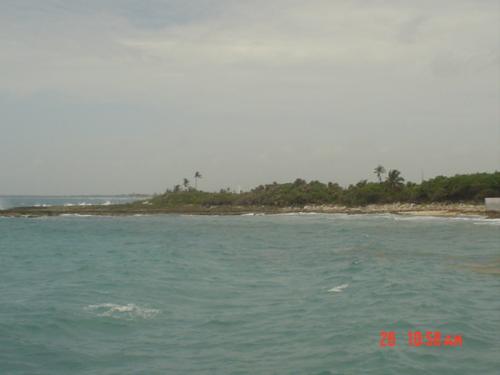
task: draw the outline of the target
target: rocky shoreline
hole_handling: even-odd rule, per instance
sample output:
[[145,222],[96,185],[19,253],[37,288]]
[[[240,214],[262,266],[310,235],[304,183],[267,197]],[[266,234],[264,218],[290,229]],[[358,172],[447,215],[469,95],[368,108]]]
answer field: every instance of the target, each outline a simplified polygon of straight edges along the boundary
[[484,205],[465,204],[461,203],[455,204],[446,204],[436,203],[426,204],[395,203],[391,204],[380,204],[357,207],[352,207],[333,205],[307,205],[300,207],[248,206],[210,206],[188,205],[169,207],[158,207],[141,204],[131,204],[81,206],[21,207],[4,210],[0,210],[0,216],[7,217],[30,217],[72,215],[121,216],[165,214],[219,215],[268,214],[299,213],[361,214],[375,214],[388,213],[406,215],[447,217],[476,216],[495,218],[500,217],[500,213],[487,212]]
[[490,214],[485,209],[485,205],[463,204],[465,203],[451,204],[432,203],[428,204],[400,203],[394,203],[390,204],[377,204],[360,207],[330,206],[305,206],[303,210],[310,212],[339,213],[365,214],[376,213],[391,213],[424,216],[486,216]]

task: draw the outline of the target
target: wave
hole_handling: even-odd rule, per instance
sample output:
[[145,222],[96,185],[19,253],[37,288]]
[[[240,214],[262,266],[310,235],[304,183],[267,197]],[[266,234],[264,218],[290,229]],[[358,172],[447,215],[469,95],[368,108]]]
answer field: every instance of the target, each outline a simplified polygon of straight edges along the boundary
[[348,284],[344,284],[337,286],[328,290],[328,292],[340,293],[346,288],[350,285]]
[[84,214],[80,214],[64,213],[66,214],[61,214],[58,216],[65,217],[92,217],[96,215]]
[[111,303],[104,303],[100,304],[96,304],[85,306],[84,310],[95,314],[100,317],[108,317],[118,319],[135,319],[133,318],[151,319],[160,313],[160,310],[151,308],[147,308],[138,306],[132,303],[124,305],[122,305]]
[[500,219],[494,218],[496,219],[485,219],[479,220],[476,222],[473,223],[476,225],[493,225],[500,226]]
[[77,206],[89,206],[93,205],[92,203],[84,202],[80,202],[78,203],[64,203],[64,206],[68,207]]
[[500,225],[500,219],[493,218],[489,218],[482,216],[463,216],[449,217],[427,216],[414,216],[398,215],[394,215],[393,219],[396,221],[402,221],[425,222],[432,222],[440,223],[458,222],[471,223],[475,225]]

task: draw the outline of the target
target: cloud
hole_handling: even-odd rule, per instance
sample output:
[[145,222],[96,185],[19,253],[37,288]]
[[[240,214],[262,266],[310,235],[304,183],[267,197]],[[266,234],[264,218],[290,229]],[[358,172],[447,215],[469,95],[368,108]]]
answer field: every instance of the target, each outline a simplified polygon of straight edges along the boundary
[[[151,1],[139,6],[137,2],[90,2],[88,6],[78,1],[69,6],[66,2],[50,1],[41,5],[8,7],[1,20],[3,38],[0,53],[3,69],[9,73],[1,83],[4,90],[23,91],[46,89],[77,91],[90,95],[102,83],[106,83],[105,93],[138,93],[140,97],[151,87],[182,83],[194,69],[209,74],[215,70],[267,74],[262,69],[269,67],[301,69],[305,72],[312,69],[328,70],[334,73],[337,68],[350,67],[390,69],[407,65],[410,71],[416,64],[423,72],[438,74],[449,65],[487,65],[498,57],[496,26],[497,16],[487,8],[450,7],[447,11],[424,6],[417,8],[389,2],[297,1],[252,2],[222,2],[225,6],[214,7],[215,2],[203,2],[205,13],[196,10],[192,3]],[[463,55],[450,64],[444,56],[451,49],[451,53]],[[145,21],[155,14],[150,25]]]
[[[429,165],[426,175],[500,167],[500,155],[494,155],[499,138],[483,136],[497,132],[498,122],[500,42],[498,2],[492,0],[398,1],[366,0],[344,1],[318,0],[231,1],[221,0],[146,0],[4,1],[0,3],[0,103],[4,116],[0,151],[23,149],[27,155],[15,162],[28,186],[30,170],[22,160],[45,160],[36,173],[54,175],[47,165],[68,173],[74,161],[82,173],[81,182],[94,181],[105,191],[113,192],[119,178],[132,184],[130,190],[142,190],[131,180],[125,168],[113,178],[108,173],[122,163],[133,167],[144,183],[143,191],[159,190],[189,169],[202,170],[206,187],[231,184],[249,186],[269,180],[301,177],[354,182],[372,171],[374,162],[408,171],[409,179],[419,176],[422,165]],[[152,165],[141,169],[140,155]],[[5,153],[3,170],[12,169]],[[37,145],[36,155],[22,145]],[[71,135],[85,138],[84,148]],[[86,148],[94,150],[93,156],[83,156]],[[87,169],[99,174],[99,179],[91,178]],[[155,174],[164,168],[165,181]],[[21,128],[26,136],[17,139]],[[53,189],[47,182],[45,192]]]

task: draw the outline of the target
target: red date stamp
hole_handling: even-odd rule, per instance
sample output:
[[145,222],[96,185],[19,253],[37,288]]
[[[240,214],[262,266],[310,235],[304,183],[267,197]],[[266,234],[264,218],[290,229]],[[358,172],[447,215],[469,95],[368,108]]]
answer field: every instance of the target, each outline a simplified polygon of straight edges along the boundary
[[[422,347],[420,346],[435,347],[443,346],[452,347],[462,347],[463,342],[463,338],[461,334],[453,335],[444,335],[439,331],[428,331],[424,332],[420,331],[408,331],[406,337],[407,345],[413,347]],[[395,347],[397,342],[396,333],[395,331],[381,331],[380,334],[379,347]]]

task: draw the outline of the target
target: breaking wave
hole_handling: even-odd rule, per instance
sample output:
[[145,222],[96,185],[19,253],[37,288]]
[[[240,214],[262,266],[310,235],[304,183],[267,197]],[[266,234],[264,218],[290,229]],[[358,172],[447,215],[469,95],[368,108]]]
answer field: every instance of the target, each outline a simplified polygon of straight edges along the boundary
[[149,319],[153,318],[160,313],[160,310],[156,309],[141,307],[134,304],[130,304],[122,305],[111,303],[104,303],[100,304],[95,304],[84,307],[84,310],[95,314],[100,317],[107,317],[119,319],[132,319],[136,318]]
[[350,285],[348,284],[344,284],[337,286],[328,290],[328,292],[340,293],[346,288]]

